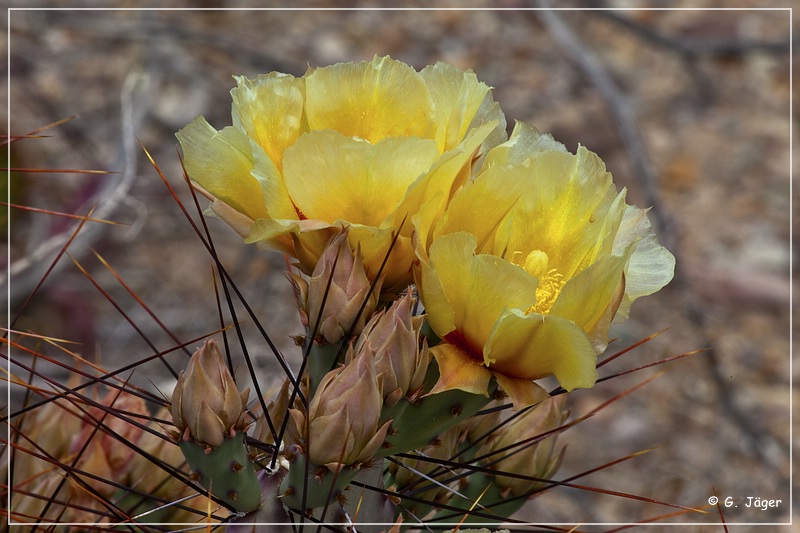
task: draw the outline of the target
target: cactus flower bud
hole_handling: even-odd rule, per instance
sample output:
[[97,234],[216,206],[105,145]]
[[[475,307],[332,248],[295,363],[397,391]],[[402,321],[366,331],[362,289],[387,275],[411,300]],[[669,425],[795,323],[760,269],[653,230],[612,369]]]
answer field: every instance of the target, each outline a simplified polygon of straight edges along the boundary
[[348,364],[331,371],[325,375],[309,405],[307,417],[300,409],[291,409],[290,413],[295,426],[295,435],[304,441],[310,461],[317,465],[323,465],[333,472],[339,471],[344,466],[357,466],[372,458],[385,439],[391,420],[381,425],[382,394],[379,380],[372,359],[361,356],[349,359]]
[[[512,447],[518,443],[530,440],[554,430],[562,424],[568,413],[563,409],[564,397],[549,397],[533,408],[516,417],[493,434],[480,450],[478,456],[486,456],[487,466],[499,472],[509,472],[539,478],[548,478],[554,474],[560,466],[563,455],[563,449],[555,454],[556,434],[549,435],[531,445]],[[500,475],[495,475],[495,483],[501,490],[503,495],[521,496],[543,486],[542,482]]]
[[[128,475],[133,466],[136,453],[133,448],[119,444],[118,440],[122,440],[138,446],[145,432],[139,427],[120,418],[112,416],[105,416],[102,410],[94,406],[87,411],[91,418],[84,419],[77,434],[71,440],[70,455],[77,454],[83,449],[80,467],[84,470],[104,479],[121,478]],[[109,407],[131,415],[147,415],[148,411],[144,401],[140,398],[126,393],[111,393],[101,402]],[[102,420],[109,432],[97,432],[94,420]],[[113,488],[101,483],[104,487],[100,492],[113,493]],[[84,450],[87,441],[92,442]]]
[[244,414],[249,392],[249,388],[240,393],[230,373],[214,340],[209,340],[192,355],[185,371],[181,374],[172,396],[172,414],[174,423],[185,440],[189,435],[194,440],[212,447],[219,447],[227,436],[233,436],[236,432],[244,429]]
[[317,338],[331,344],[337,343],[348,334],[354,326],[353,334],[358,335],[364,327],[367,318],[377,306],[382,281],[377,281],[374,288],[364,269],[359,249],[354,253],[349,247],[347,235],[348,231],[344,230],[330,240],[315,268],[308,282],[298,276],[292,275],[298,295],[303,323],[312,330],[317,327]]
[[[425,458],[448,461],[452,461],[458,452],[459,439],[461,432],[461,427],[453,427],[440,435],[433,443],[421,448],[414,454],[399,457],[388,464],[388,471],[391,476],[390,480],[397,486],[396,492],[413,494],[414,498],[403,503],[403,508],[414,516],[423,517],[436,506],[448,503],[455,492],[449,486],[453,485],[453,474],[449,469],[443,468],[435,461],[412,458],[412,455],[419,455]],[[438,485],[431,480],[439,481]],[[426,486],[427,490],[421,491]]]
[[[140,494],[153,496],[153,502],[143,496],[138,503],[143,511],[152,507],[158,498],[181,499],[193,490],[152,462],[152,457],[177,469],[183,460],[178,447],[157,435],[164,413],[158,411],[152,420],[146,421],[151,415],[144,401],[133,394],[100,386],[96,391],[97,405],[87,405],[83,402],[55,399],[31,412],[26,422],[28,439],[21,440],[10,464],[0,457],[0,471],[4,476],[11,475],[9,469],[13,469],[13,478],[20,480],[10,495],[11,516],[20,517],[23,522],[34,516],[43,522],[74,523],[107,523],[114,518],[104,515],[108,499],[118,497],[122,487],[134,487]],[[194,499],[181,508],[174,506],[165,509],[160,519],[166,522],[187,522],[195,515],[187,508],[199,502],[206,508],[202,499]],[[65,471],[54,466],[53,460],[78,468],[68,479],[80,478],[82,483],[65,482]],[[75,373],[68,386],[74,388],[80,384]],[[134,424],[135,419],[150,427],[151,433]],[[65,531],[69,526],[59,527],[58,531]],[[142,450],[139,454],[132,447]],[[26,443],[37,443],[29,447]]]
[[289,388],[290,382],[288,377],[282,384],[276,394],[267,393],[267,396],[272,396],[273,398],[267,405],[267,413],[265,414],[261,411],[260,405],[256,407],[257,412],[255,426],[253,433],[257,440],[265,444],[276,444],[274,438],[272,431],[280,428],[286,415],[289,398]]
[[493,401],[485,406],[482,414],[473,416],[465,420],[458,425],[461,431],[461,438],[468,443],[482,442],[488,435],[496,430],[501,424],[501,411],[502,401]]
[[404,396],[412,394],[421,388],[430,360],[430,355],[426,342],[420,349],[419,342],[419,335],[422,322],[419,317],[412,317],[412,299],[410,294],[406,294],[386,311],[374,315],[366,325],[355,346],[356,357],[363,353],[374,361],[376,373],[381,376],[382,393],[386,406],[392,407]]

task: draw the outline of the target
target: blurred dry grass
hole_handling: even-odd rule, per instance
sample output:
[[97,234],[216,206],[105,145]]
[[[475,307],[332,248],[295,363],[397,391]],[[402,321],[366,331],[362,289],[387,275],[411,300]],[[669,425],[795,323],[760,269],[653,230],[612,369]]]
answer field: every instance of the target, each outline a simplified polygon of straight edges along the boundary
[[[231,75],[281,71],[299,75],[311,66],[388,54],[418,68],[441,59],[472,70],[490,86],[509,120],[528,121],[574,150],[578,142],[601,155],[632,203],[654,206],[661,219],[660,235],[679,259],[679,271],[671,287],[636,304],[632,319],[616,332],[621,347],[668,326],[671,330],[607,368],[608,373],[703,347],[709,351],[669,366],[667,374],[564,435],[569,454],[560,475],[567,476],[644,449],[655,451],[579,481],[583,484],[633,493],[686,506],[703,506],[710,495],[782,499],[779,507],[763,511],[743,507],[725,509],[727,522],[765,523],[789,521],[789,411],[799,396],[790,387],[790,264],[789,131],[797,116],[789,117],[789,11],[581,11],[556,13],[557,20],[529,11],[11,11],[11,134],[21,134],[75,113],[80,117],[48,133],[53,137],[13,144],[13,167],[94,168],[118,172],[103,176],[72,174],[13,174],[13,202],[83,214],[91,204],[125,226],[95,225],[69,250],[123,307],[159,350],[175,345],[91,255],[90,246],[104,256],[181,340],[198,337],[218,328],[210,260],[134,139],[141,141],[176,187],[182,187],[174,132],[200,113],[219,128],[229,124]],[[81,342],[81,352],[111,367],[153,352],[66,257],[16,327]],[[295,362],[298,356],[289,336],[300,332],[282,260],[240,245],[229,230],[212,220],[210,225],[223,261],[280,348]],[[533,502],[519,517],[536,522],[630,522],[672,512],[667,508],[584,491],[556,489]],[[59,249],[41,249],[55,235],[60,246],[73,227],[60,218],[13,211],[11,241],[11,308],[18,307]],[[649,371],[572,394],[572,410],[578,415],[642,380]],[[278,375],[267,346],[248,323],[250,350],[266,375]],[[169,389],[172,378],[156,366],[134,378]],[[641,145],[627,143],[618,118],[635,118]],[[693,514],[664,521],[718,523],[718,517]],[[470,3],[476,6],[525,7],[529,3],[510,1]],[[55,7],[96,6],[96,2],[49,2]],[[336,2],[313,2],[314,7],[334,7]],[[580,40],[572,51],[563,38]],[[621,0],[609,6],[642,5]]]

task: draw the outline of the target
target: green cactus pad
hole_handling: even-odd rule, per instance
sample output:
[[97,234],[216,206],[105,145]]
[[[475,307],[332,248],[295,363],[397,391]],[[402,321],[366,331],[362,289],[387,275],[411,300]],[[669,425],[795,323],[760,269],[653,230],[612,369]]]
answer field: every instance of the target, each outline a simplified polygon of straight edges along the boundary
[[244,433],[239,433],[234,437],[226,439],[223,444],[206,454],[207,447],[192,441],[181,441],[180,447],[193,473],[198,477],[197,481],[213,495],[231,508],[239,512],[250,512],[259,507],[261,496],[260,487],[253,464],[249,457],[244,441]]
[[256,511],[240,516],[232,517],[227,523],[224,533],[251,533],[259,531],[268,531],[272,533],[294,533],[295,531],[292,525],[292,521],[278,497],[280,484],[288,472],[284,469],[279,467],[276,471],[272,472],[265,469],[259,471],[257,475],[263,496],[261,505]]
[[312,463],[308,463],[308,475],[306,479],[306,456],[298,445],[290,445],[287,450],[290,464],[289,473],[281,485],[281,500],[288,508],[300,511],[322,507],[330,500],[335,501],[345,488],[354,478],[358,471],[349,467],[345,467],[337,473],[330,472],[327,468],[317,466]]
[[[503,494],[501,490],[494,482],[493,477],[481,472],[475,472],[466,478],[466,483],[458,488],[464,498],[455,495],[449,502],[449,506],[464,509],[464,515],[458,516],[451,509],[439,511],[432,521],[442,520],[447,522],[458,521],[466,524],[473,523],[482,523],[503,522],[505,517],[511,516],[516,512],[527,502],[526,498],[511,499]],[[467,513],[469,509],[482,514],[479,516]],[[496,519],[487,518],[487,515],[496,515]],[[479,501],[479,505],[474,504]]]
[[406,452],[426,446],[446,430],[476,413],[490,402],[496,389],[496,382],[492,380],[488,397],[459,390],[451,390],[428,396],[414,402],[410,402],[404,398],[398,404],[406,403],[404,409],[398,409],[399,415],[394,417],[389,435],[385,440],[384,447],[377,452],[376,456],[383,457],[397,453]]
[[312,397],[323,378],[327,373],[338,366],[339,360],[337,358],[341,349],[341,342],[334,345],[312,343],[309,355],[308,363],[308,367],[310,382],[310,397]]

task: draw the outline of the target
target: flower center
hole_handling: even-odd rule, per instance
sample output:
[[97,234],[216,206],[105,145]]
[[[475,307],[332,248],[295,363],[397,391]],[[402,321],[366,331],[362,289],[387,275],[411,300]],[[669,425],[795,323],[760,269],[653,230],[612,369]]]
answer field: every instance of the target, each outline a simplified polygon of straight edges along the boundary
[[547,314],[552,307],[565,282],[563,275],[554,268],[548,268],[549,259],[546,253],[540,250],[535,250],[525,256],[519,251],[513,253],[511,262],[521,267],[531,275],[537,278],[538,284],[536,291],[536,303],[525,310],[526,314],[534,312],[540,314]]
[[454,330],[444,336],[444,340],[449,344],[455,346],[468,355],[476,361],[483,362],[483,351],[481,347],[472,342],[461,332],[457,330]]

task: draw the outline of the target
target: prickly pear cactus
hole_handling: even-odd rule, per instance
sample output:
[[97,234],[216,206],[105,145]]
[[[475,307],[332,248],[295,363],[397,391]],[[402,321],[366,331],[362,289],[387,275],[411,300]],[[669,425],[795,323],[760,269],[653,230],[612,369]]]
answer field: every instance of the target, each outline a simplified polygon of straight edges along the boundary
[[[491,401],[492,397],[473,394],[457,390],[452,390],[431,396],[427,396],[413,401],[405,399],[393,420],[390,433],[385,439],[383,448],[378,452],[379,457],[421,448],[430,444],[440,435],[452,427],[473,415]],[[497,386],[492,386],[490,390],[494,393]],[[419,421],[426,421],[422,425]]]
[[261,491],[254,466],[248,455],[244,440],[245,435],[241,433],[233,437],[226,439],[221,446],[211,449],[194,441],[181,441],[179,445],[192,471],[192,478],[229,507],[243,513],[252,511],[258,508],[261,500]]
[[[495,508],[501,515],[514,513],[561,463],[553,441],[563,422],[560,408],[540,409],[514,423],[512,415],[475,438],[468,420],[495,399],[508,399],[514,412],[521,413],[548,402],[549,395],[537,382],[552,375],[562,393],[595,385],[597,356],[608,344],[608,327],[626,317],[633,299],[654,292],[670,280],[674,258],[658,244],[643,211],[626,204],[598,157],[581,146],[576,154],[532,127],[519,122],[508,138],[505,118],[487,86],[470,73],[440,62],[419,72],[386,56],[371,61],[311,69],[301,78],[281,74],[239,79],[233,92],[234,126],[218,131],[200,117],[178,132],[187,174],[212,201],[211,209],[249,242],[280,250],[295,259],[290,274],[305,332],[295,338],[305,357],[290,392],[285,386],[278,401],[247,407],[247,391],[240,394],[221,358],[210,359],[178,386],[173,408],[183,451],[199,482],[226,505],[241,512],[274,510],[276,498],[291,516],[351,525],[366,517],[384,518],[388,515],[367,513],[362,505],[393,509],[388,525],[399,531],[399,520],[446,519],[455,512]],[[263,463],[251,463],[242,434],[262,432],[267,424],[270,432],[259,444],[285,472],[272,478],[260,498],[256,473],[263,478]],[[434,495],[414,506],[406,504],[420,494]],[[524,473],[509,481],[504,469]],[[261,377],[248,364],[254,382]],[[449,502],[448,514],[436,513]]]
[[289,464],[289,472],[281,485],[280,498],[287,507],[297,510],[313,509],[325,506],[328,502],[342,499],[344,490],[357,474],[357,470],[346,467],[337,472],[331,472],[327,469],[313,464],[308,461],[307,456],[298,445],[290,445],[284,454]]

